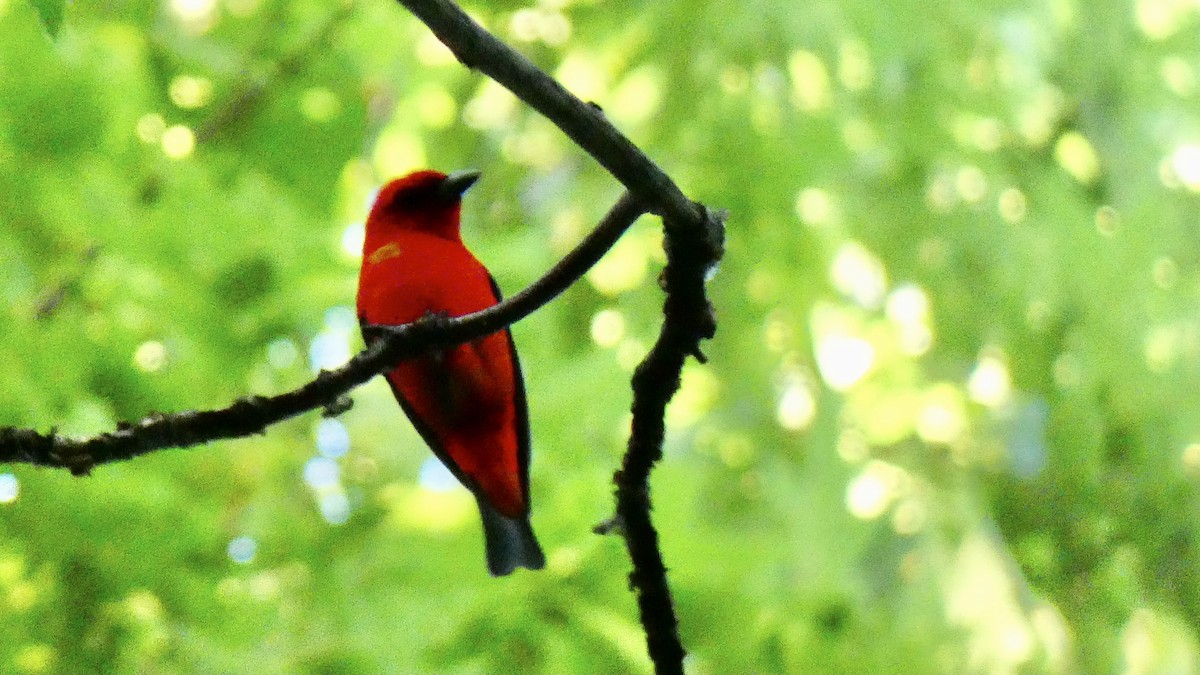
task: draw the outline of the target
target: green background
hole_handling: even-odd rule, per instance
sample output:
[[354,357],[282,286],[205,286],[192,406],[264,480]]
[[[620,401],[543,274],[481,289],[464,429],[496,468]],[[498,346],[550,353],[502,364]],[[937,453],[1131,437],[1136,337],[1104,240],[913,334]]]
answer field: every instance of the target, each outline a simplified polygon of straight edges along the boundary
[[[727,257],[710,286],[721,324],[706,367],[691,363],[670,413],[666,458],[653,477],[656,517],[693,672],[1169,673],[1200,670],[1200,5],[1190,0],[897,3],[508,0],[466,5],[475,17],[604,112],[700,202],[730,209]],[[240,395],[284,392],[361,347],[352,312],[361,221],[380,182],[419,167],[484,171],[466,200],[464,238],[510,294],[537,278],[602,215],[621,189],[555,129],[494,84],[464,68],[397,4],[385,1],[196,0],[85,2],[0,0],[0,423],[89,435],[154,412],[223,406]],[[628,428],[628,378],[660,323],[658,222],[645,217],[585,280],[513,329],[525,366],[534,436],[533,521],[550,559],[546,571],[489,579],[471,497],[447,483],[379,380],[354,392],[355,408],[332,423],[313,413],[256,436],[100,468],[89,479],[23,466],[0,467],[0,672],[637,672],[649,669],[620,539],[590,532],[612,512],[610,481]]]

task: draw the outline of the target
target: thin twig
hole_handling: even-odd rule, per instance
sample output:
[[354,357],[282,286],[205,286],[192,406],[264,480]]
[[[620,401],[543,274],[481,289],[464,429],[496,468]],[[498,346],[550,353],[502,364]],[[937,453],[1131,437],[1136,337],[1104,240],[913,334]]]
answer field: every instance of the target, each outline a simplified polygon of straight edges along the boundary
[[71,290],[77,286],[90,270],[99,256],[101,248],[99,244],[93,242],[84,249],[77,264],[58,283],[42,292],[35,303],[34,318],[41,322],[51,319],[61,308]]
[[488,335],[521,319],[551,301],[582,276],[646,210],[626,192],[582,242],[538,280],[509,299],[483,311],[455,318],[429,318],[402,326],[380,326],[371,328],[381,336],[339,369],[321,372],[314,380],[294,390],[271,397],[253,396],[237,400],[225,408],[201,411],[186,411],[169,414],[155,413],[136,423],[120,423],[115,431],[86,438],[71,438],[52,431],[45,433],[26,428],[0,427],[0,463],[23,463],[69,469],[74,475],[86,475],[94,466],[137,457],[163,448],[188,447],[213,441],[265,433],[266,427],[313,409],[338,407],[345,393],[403,360],[437,348],[452,346]]

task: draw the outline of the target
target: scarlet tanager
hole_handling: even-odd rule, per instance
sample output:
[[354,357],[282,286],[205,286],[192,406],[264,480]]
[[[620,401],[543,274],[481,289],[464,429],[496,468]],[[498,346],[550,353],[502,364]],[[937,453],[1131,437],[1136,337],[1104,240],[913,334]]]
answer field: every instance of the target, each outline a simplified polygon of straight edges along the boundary
[[[402,362],[386,375],[396,399],[426,443],[458,480],[474,494],[482,518],[488,568],[493,576],[507,575],[518,567],[541,569],[546,561],[530,525],[529,473],[530,435],[523,379],[511,332],[506,329],[480,339]],[[460,232],[461,195],[479,178],[478,172],[443,173],[426,169],[389,182],[379,193],[367,219],[356,309],[362,326],[405,324],[429,315],[462,316],[497,304],[501,296],[493,277],[462,243]]]

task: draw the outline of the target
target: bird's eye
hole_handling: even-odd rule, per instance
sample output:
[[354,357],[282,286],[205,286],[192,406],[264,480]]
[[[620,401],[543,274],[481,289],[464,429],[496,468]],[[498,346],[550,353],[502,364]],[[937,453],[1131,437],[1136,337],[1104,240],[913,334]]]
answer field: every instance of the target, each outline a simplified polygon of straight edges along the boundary
[[408,187],[397,192],[392,202],[392,207],[401,210],[412,210],[431,203],[436,197],[436,185],[433,184],[427,185],[422,184]]
[[395,209],[404,210],[411,209],[416,203],[411,190],[402,190],[395,195],[391,203],[391,207]]

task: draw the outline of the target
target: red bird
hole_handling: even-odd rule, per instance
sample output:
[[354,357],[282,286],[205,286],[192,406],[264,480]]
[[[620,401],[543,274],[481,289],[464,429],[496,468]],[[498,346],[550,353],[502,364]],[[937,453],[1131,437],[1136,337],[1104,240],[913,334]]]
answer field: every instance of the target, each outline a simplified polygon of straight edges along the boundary
[[[546,561],[530,525],[529,476],[530,436],[523,380],[511,332],[506,329],[469,343],[404,361],[386,375],[396,399],[426,443],[453,474],[475,495],[483,523],[488,569],[493,576],[508,575],[518,566],[540,570]],[[391,181],[380,191],[367,220],[356,307],[361,325],[400,325],[431,315],[459,316],[482,310],[501,301],[499,289],[487,270],[462,243],[460,235],[461,195],[480,177],[478,172],[443,173],[425,170]]]

